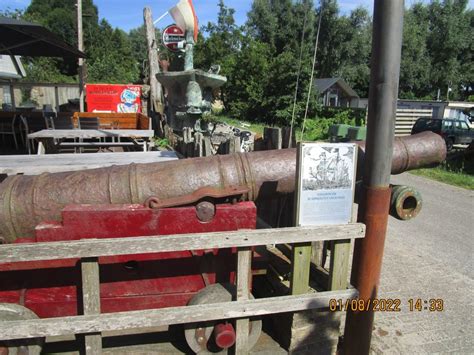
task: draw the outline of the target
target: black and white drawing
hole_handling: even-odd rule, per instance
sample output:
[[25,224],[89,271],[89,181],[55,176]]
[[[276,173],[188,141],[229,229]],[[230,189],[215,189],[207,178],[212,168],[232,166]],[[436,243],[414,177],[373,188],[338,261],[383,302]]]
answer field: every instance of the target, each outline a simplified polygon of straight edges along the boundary
[[297,225],[316,225],[350,223],[352,216],[352,211],[355,181],[355,170],[357,158],[357,146],[352,143],[302,143],[299,148],[299,157],[298,166],[299,172]]
[[353,170],[354,150],[354,146],[337,146],[332,143],[327,145],[310,145],[303,147],[303,154],[304,168],[302,174],[302,188],[306,191],[310,190],[333,189],[351,189],[353,182]]

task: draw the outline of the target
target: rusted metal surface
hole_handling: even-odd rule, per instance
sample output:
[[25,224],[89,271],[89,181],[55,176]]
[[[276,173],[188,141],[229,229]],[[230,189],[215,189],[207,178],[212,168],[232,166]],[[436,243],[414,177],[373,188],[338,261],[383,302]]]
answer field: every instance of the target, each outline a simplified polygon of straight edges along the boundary
[[[368,305],[369,299],[374,299],[378,293],[378,289],[380,277],[385,238],[385,233],[387,225],[391,191],[390,187],[363,187],[363,193],[364,197],[359,207],[358,220],[366,224],[366,231],[365,238],[358,243],[355,243],[351,279],[351,284],[355,286],[359,291],[359,299],[366,301]],[[373,319],[373,312],[369,306],[368,311],[348,312],[345,328],[345,332],[344,347],[350,344],[350,348],[345,348],[345,354],[361,354],[368,353],[368,346],[370,346],[370,341],[371,333],[367,334],[367,329],[372,329]],[[367,352],[364,350],[359,350],[367,348]],[[369,338],[367,342],[367,335]]]
[[[391,174],[398,174],[415,169],[434,166],[445,160],[447,152],[445,146],[441,143],[444,141],[442,137],[431,132],[423,132],[415,135],[399,137],[394,138],[391,170]],[[365,159],[360,155],[365,155],[365,142],[356,142],[364,152],[359,154],[358,163],[358,180],[363,176]]]
[[[396,173],[430,164],[430,159],[445,159],[446,151],[438,146],[440,138],[431,140],[429,135],[421,136],[428,138],[426,143],[412,136],[394,140],[394,133],[399,81],[403,30],[404,0],[374,0],[371,67],[367,129],[367,145],[362,182],[364,190],[358,220],[366,224],[366,234],[364,240],[355,243],[351,278],[353,284],[359,291],[359,296],[368,306],[365,311],[360,312],[348,311],[345,328],[343,354],[369,354],[374,317],[374,313],[368,302],[377,297],[381,271],[390,202],[390,174]],[[431,148],[434,156],[427,155]]]
[[[417,190],[412,187],[403,185],[390,185],[391,187],[390,211],[389,212],[391,216],[401,220],[410,220],[416,217],[422,209],[422,196]],[[354,200],[355,203],[360,204],[363,199],[362,181],[358,181],[356,185]]]
[[207,187],[200,188],[188,195],[178,196],[163,200],[161,200],[157,197],[150,197],[146,200],[144,204],[146,207],[158,209],[159,208],[164,208],[182,206],[194,203],[204,198],[210,197],[216,199],[245,195],[249,192],[248,188],[244,186],[225,186],[221,188]]
[[401,185],[392,185],[391,202],[390,210],[390,214],[395,217],[402,220],[409,220],[416,217],[421,210],[422,206],[422,198],[420,193],[415,189],[413,187]]
[[[247,200],[259,201],[282,194],[294,192],[295,181],[296,149],[291,149],[247,153],[146,164],[134,164],[82,171],[45,174],[37,176],[17,176],[9,177],[0,184],[0,236],[10,243],[16,239],[31,237],[37,224],[46,221],[60,221],[61,210],[68,204],[143,204],[149,197],[156,197],[155,202],[178,199],[182,196],[193,196],[194,192],[204,187],[219,189],[230,187],[238,187],[248,190],[243,197]],[[400,173],[402,167],[409,170],[421,166],[421,162],[426,165],[436,164],[444,159],[446,151],[444,142],[440,136],[430,132],[425,132],[418,135],[400,139],[394,142],[395,149],[393,173]],[[365,154],[363,145],[359,152],[359,162],[363,164]],[[424,159],[412,157],[417,152],[425,154]],[[412,144],[424,148],[412,148]],[[244,191],[239,189],[236,194]]]
[[196,205],[196,215],[199,221],[204,222],[209,222],[214,218],[215,212],[215,206],[213,203],[206,201],[202,201]]

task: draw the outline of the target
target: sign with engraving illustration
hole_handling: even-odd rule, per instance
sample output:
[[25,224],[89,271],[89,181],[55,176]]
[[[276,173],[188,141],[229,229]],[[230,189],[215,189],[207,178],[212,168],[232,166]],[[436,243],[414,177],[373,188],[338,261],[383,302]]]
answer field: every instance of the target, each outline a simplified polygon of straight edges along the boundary
[[297,201],[298,210],[297,217],[297,225],[311,225],[342,224],[351,222],[354,195],[357,148],[355,144],[349,143],[300,143],[299,148],[298,192]]

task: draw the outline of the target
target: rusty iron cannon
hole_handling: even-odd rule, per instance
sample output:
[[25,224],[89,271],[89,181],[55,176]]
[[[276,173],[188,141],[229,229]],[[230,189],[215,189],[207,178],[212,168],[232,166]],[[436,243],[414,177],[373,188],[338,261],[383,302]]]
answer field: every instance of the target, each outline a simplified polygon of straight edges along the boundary
[[[40,222],[61,220],[61,210],[68,204],[146,204],[151,207],[165,207],[190,204],[208,196],[217,198],[225,196],[242,195],[245,200],[259,201],[282,194],[293,193],[295,186],[296,149],[286,149],[173,161],[162,163],[134,164],[74,172],[55,173],[36,176],[26,176],[20,175],[9,177],[0,184],[0,238],[9,244],[19,238],[30,238],[34,233],[34,229]],[[391,172],[395,174],[440,163],[446,156],[446,149],[442,137],[430,132],[424,132],[420,134],[395,139]],[[358,179],[363,170],[365,148],[363,142],[359,145],[358,170]]]

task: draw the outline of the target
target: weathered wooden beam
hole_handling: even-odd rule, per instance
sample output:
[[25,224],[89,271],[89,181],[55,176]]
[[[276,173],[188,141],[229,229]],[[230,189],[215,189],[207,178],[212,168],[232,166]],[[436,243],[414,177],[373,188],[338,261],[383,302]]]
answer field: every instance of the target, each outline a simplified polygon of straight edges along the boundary
[[348,284],[349,266],[349,260],[351,248],[351,240],[339,240],[333,242],[331,248],[330,268],[329,277],[329,281],[328,290],[341,290],[346,288]]
[[355,298],[359,295],[356,289],[350,289],[341,291],[331,291],[294,296],[287,296],[218,303],[214,304],[205,304],[138,311],[112,313],[96,315],[87,315],[29,320],[13,321],[0,321],[0,341],[17,339],[38,338],[48,336],[56,336],[72,334],[84,334],[108,331],[151,327],[226,319],[260,316],[277,313],[301,311],[302,310],[327,308],[331,299],[339,299],[343,301]]
[[291,294],[294,295],[303,294],[308,292],[309,286],[310,271],[311,251],[311,243],[302,243],[293,246],[292,251],[292,256],[291,261],[292,265],[291,278]]
[[145,7],[143,12],[146,35],[148,55],[149,71],[148,75],[150,82],[150,103],[151,105],[150,110],[161,114],[163,113],[162,88],[155,75],[160,72],[158,52],[158,43],[156,39],[155,28],[153,21],[151,9],[149,7]]
[[163,235],[143,237],[104,239],[92,239],[73,241],[15,244],[0,245],[0,262],[4,263],[9,262],[34,261],[121,255],[130,255],[148,253],[238,247],[291,243],[300,243],[324,240],[334,240],[364,238],[365,225],[358,223],[344,225],[296,227],[225,232],[201,233],[178,235]]
[[[83,310],[85,315],[99,315],[101,310],[100,305],[100,291],[99,268],[98,258],[81,259],[82,292]],[[102,354],[102,339],[100,333],[86,334],[84,338],[85,352],[86,355]]]
[[[237,301],[249,300],[249,290],[251,278],[251,268],[252,252],[249,247],[240,248],[237,252],[237,278],[236,283],[237,293],[236,297]],[[249,319],[248,318],[236,319],[236,337],[235,352],[237,355],[244,354],[248,354]]]

